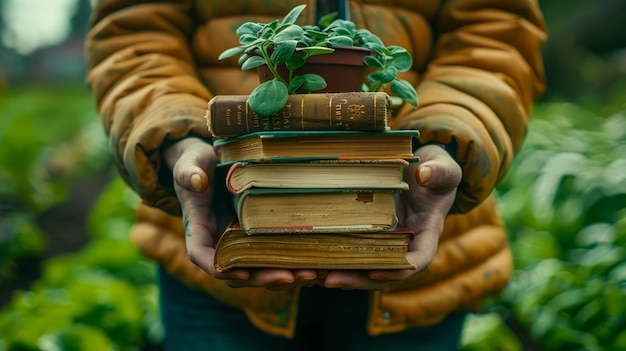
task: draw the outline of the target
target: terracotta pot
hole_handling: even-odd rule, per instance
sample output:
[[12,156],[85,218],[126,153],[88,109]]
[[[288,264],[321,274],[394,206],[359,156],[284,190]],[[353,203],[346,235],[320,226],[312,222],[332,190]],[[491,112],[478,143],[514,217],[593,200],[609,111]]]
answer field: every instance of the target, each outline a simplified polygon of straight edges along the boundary
[[[364,57],[372,54],[371,50],[359,47],[337,47],[333,53],[329,54],[314,55],[307,59],[306,64],[294,72],[294,76],[309,73],[315,73],[320,75],[327,81],[327,88],[315,92],[326,92],[328,93],[361,91],[366,74],[367,68],[363,61]],[[274,76],[266,65],[262,65],[257,68],[259,79],[261,83],[274,78]],[[286,80],[288,76],[288,72],[285,66],[278,67],[278,73]]]

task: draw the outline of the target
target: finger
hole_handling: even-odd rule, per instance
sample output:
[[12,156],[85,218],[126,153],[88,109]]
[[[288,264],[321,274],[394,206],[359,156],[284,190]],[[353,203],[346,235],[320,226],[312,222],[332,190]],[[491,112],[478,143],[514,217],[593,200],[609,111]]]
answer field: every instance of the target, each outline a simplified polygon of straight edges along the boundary
[[268,287],[292,284],[296,281],[295,277],[291,271],[286,269],[251,269],[248,279],[227,280],[226,282],[229,286],[234,288],[245,287]]
[[373,280],[391,282],[404,280],[415,274],[426,270],[430,265],[436,253],[438,245],[438,239],[440,235],[437,233],[430,235],[427,233],[419,233],[415,238],[407,255],[407,259],[409,262],[415,269],[403,270],[373,270],[369,272],[368,277]]
[[324,281],[323,286],[329,288],[338,288],[348,290],[380,290],[385,288],[390,283],[386,281],[378,281],[370,279],[367,271],[330,271]]
[[325,277],[325,273],[320,275],[318,271],[312,270],[307,270],[302,269],[298,270],[294,270],[293,273],[296,280],[292,283],[288,284],[284,284],[269,286],[265,286],[270,290],[283,290],[299,288],[307,286],[308,287],[319,285],[323,283]]
[[[395,282],[402,281],[419,272],[417,269],[394,269],[392,270],[372,270],[368,272],[368,278],[376,281]],[[417,268],[415,265],[415,260],[408,258],[409,262]]]
[[418,150],[417,154],[419,155],[421,162],[416,167],[414,175],[418,184],[431,190],[438,193],[444,193],[455,190],[458,186],[462,178],[462,170],[458,163],[451,157],[445,149],[437,146],[425,146],[426,150]]

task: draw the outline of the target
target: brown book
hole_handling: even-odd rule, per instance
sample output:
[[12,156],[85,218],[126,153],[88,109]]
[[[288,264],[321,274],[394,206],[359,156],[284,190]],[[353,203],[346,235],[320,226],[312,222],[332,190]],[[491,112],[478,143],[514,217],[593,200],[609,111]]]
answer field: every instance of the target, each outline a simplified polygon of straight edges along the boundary
[[353,270],[388,269],[416,269],[406,258],[408,247],[414,237],[414,232],[399,226],[392,232],[334,234],[330,233],[300,234],[295,233],[272,235],[248,235],[241,227],[237,221],[233,220],[220,238],[216,247],[215,258],[215,267],[220,273],[235,268],[274,268],[297,269],[330,269]]
[[248,95],[217,95],[209,101],[206,117],[209,130],[215,138],[233,137],[255,132],[266,131],[332,130],[381,131],[390,129],[389,125],[390,111],[390,98],[385,92],[351,92],[347,93],[326,93],[294,94],[289,96],[286,105],[278,112],[269,116],[261,116],[249,108],[248,101]]
[[[226,176],[226,186],[231,193],[238,194],[253,187],[270,188],[341,188],[364,189],[389,189],[408,190],[408,185],[403,179],[403,169],[409,165],[409,161],[405,159],[381,160],[319,160],[298,162],[296,158],[290,162],[236,162],[231,165]],[[411,160],[417,162],[416,158]]]
[[416,130],[391,130],[382,132],[342,131],[257,132],[233,138],[216,139],[214,144],[220,155],[220,162],[225,163],[240,161],[283,161],[287,158],[316,159],[402,159],[413,158],[413,141],[420,133]]
[[395,196],[398,191],[383,189],[377,190],[329,189],[320,188],[304,189],[252,188],[234,196],[234,202],[239,221],[246,232],[250,234],[282,233],[297,232],[307,233],[318,232],[374,232],[394,229],[397,223]]

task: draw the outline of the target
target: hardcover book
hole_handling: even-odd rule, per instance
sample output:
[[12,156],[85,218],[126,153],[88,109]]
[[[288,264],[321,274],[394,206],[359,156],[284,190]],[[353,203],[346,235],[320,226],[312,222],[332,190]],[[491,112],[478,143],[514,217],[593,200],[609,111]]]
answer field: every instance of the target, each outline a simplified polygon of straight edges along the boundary
[[299,232],[300,233],[327,232],[345,233],[350,232],[372,232],[392,230],[397,226],[397,220],[395,202],[395,195],[397,191],[386,190],[326,189],[321,188],[303,189],[251,188],[237,195],[233,195],[238,218],[243,229],[250,234]]
[[248,235],[241,227],[237,221],[233,220],[220,238],[216,247],[215,258],[215,266],[218,271],[223,272],[235,268],[274,268],[297,269],[331,269],[354,270],[385,269],[415,269],[406,258],[409,244],[413,241],[414,233],[406,228],[398,226],[394,231],[370,233],[347,233],[343,234],[323,233],[302,234],[292,233],[276,235]]
[[408,185],[403,179],[403,169],[409,165],[409,161],[416,163],[417,159],[407,160],[403,159],[383,160],[319,160],[298,162],[295,158],[285,162],[236,162],[231,164],[226,177],[226,186],[231,193],[237,194],[254,187],[269,188],[307,188],[388,189],[408,190]]
[[286,105],[278,112],[269,116],[261,116],[249,108],[248,101],[249,95],[218,95],[209,100],[206,118],[209,129],[214,138],[233,137],[255,132],[264,131],[332,130],[346,130],[381,131],[390,129],[389,124],[390,112],[390,98],[385,92],[350,92],[348,93],[323,93],[295,94],[289,95]]
[[405,159],[413,157],[413,141],[420,133],[415,130],[390,130],[385,132],[337,131],[265,132],[252,133],[233,138],[218,139],[213,143],[220,155],[220,160],[223,164],[237,161],[272,160],[284,158],[319,159]]

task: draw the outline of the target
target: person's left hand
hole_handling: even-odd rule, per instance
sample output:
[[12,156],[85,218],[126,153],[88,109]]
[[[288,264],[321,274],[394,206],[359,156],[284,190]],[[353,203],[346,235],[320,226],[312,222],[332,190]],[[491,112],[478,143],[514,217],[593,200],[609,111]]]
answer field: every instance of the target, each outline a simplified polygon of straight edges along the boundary
[[462,178],[462,171],[460,167],[445,149],[437,145],[425,145],[416,151],[415,155],[420,158],[420,163],[409,166],[405,171],[405,179],[411,188],[399,196],[397,203],[397,212],[400,223],[415,232],[415,238],[409,247],[407,258],[410,263],[415,266],[416,270],[381,270],[359,271],[338,271],[320,272],[319,277],[325,276],[324,282],[318,284],[330,288],[375,290],[383,289],[390,283],[403,280],[426,269],[433,260],[443,228],[444,221],[455,200],[457,189]]
[[214,206],[225,206],[218,201],[230,201],[230,199],[218,199],[214,197],[213,181],[218,156],[212,146],[202,139],[190,137],[176,142],[164,150],[164,159],[167,166],[172,172],[174,183],[174,189],[181,204],[182,218],[185,228],[185,239],[187,254],[190,261],[214,277],[223,280],[231,287],[263,287],[274,290],[294,289],[301,286],[318,284],[323,278],[314,270],[262,269],[248,269],[240,268],[222,272],[217,271],[214,264],[215,247],[226,223],[220,223],[214,210]]

